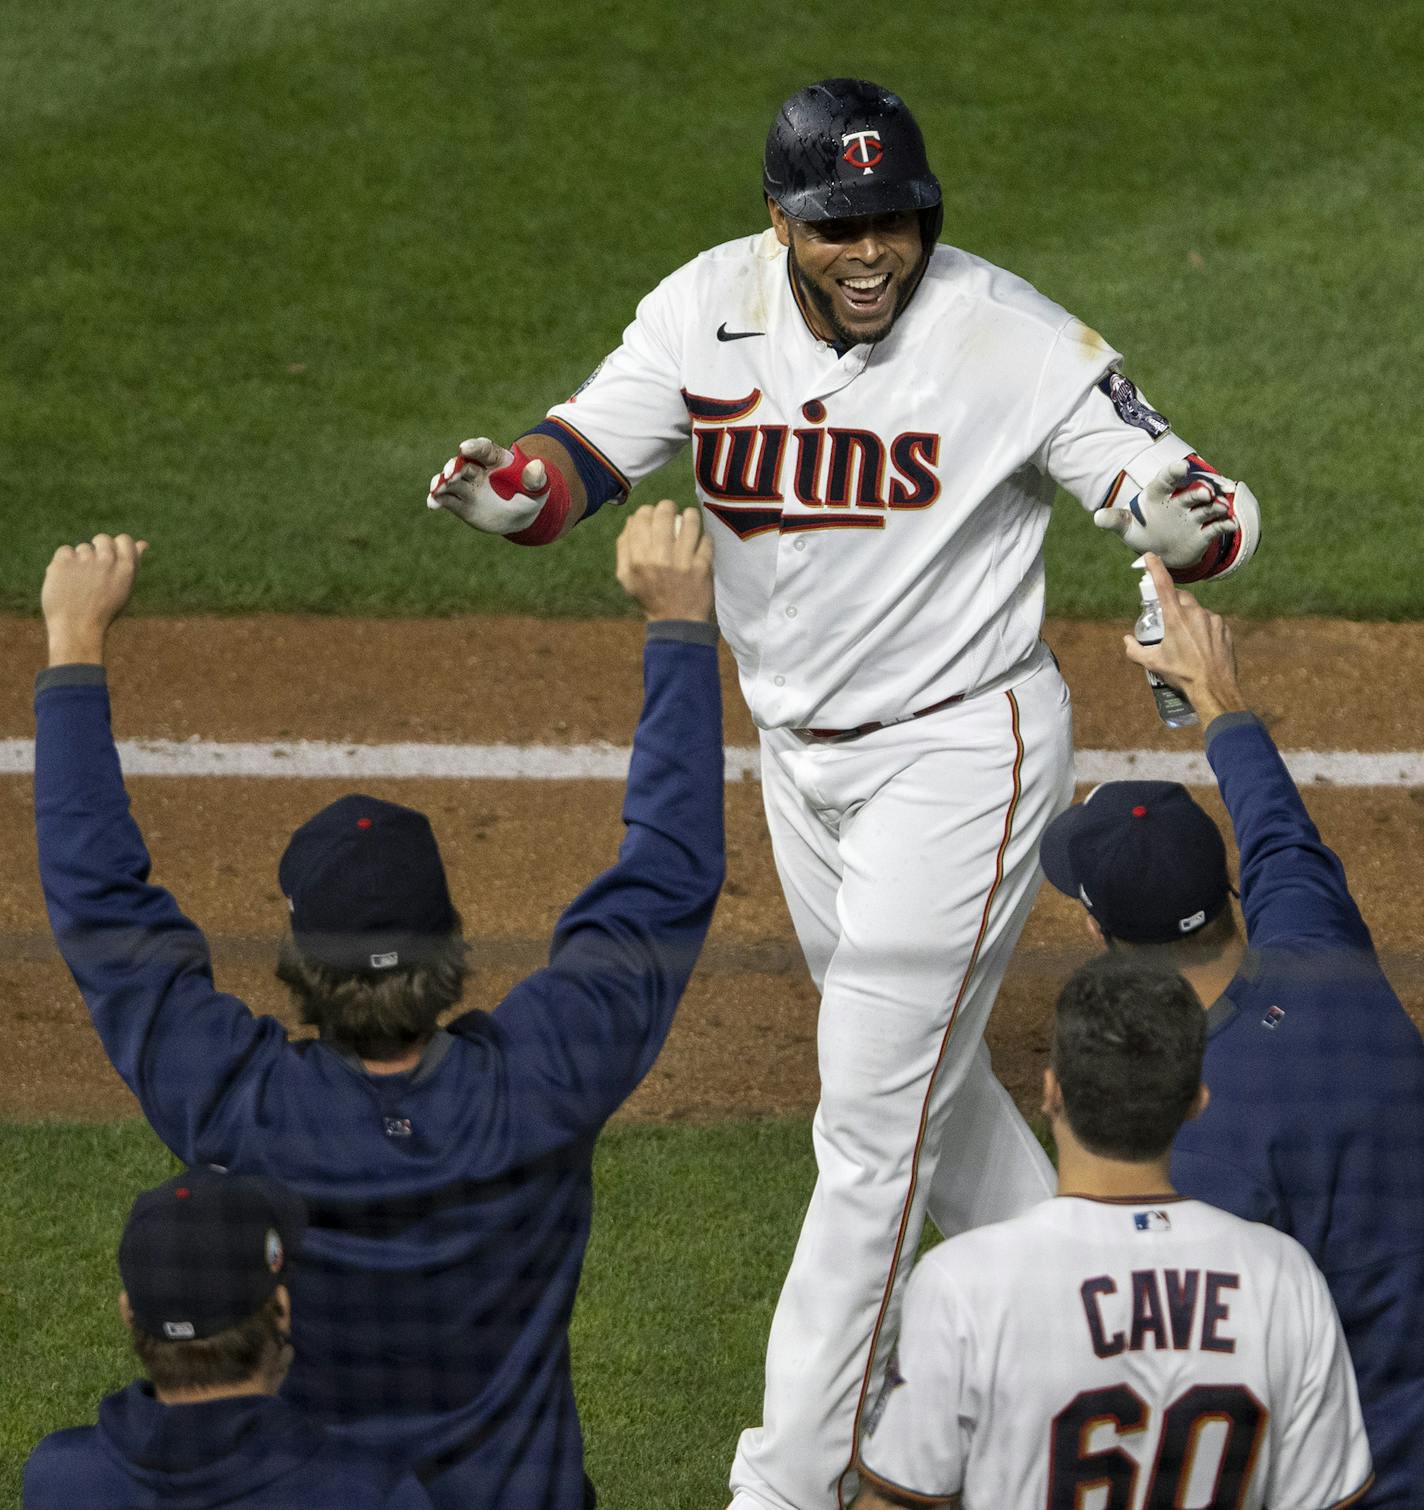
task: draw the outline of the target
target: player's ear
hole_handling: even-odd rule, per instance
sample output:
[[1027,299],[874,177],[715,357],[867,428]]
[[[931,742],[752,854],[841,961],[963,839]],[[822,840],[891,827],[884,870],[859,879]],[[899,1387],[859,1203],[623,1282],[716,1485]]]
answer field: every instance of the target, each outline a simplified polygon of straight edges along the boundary
[[134,1315],[126,1289],[120,1291],[118,1302],[118,1307],[121,1318],[126,1328],[132,1330],[134,1326]]
[[1186,1120],[1194,1120],[1204,1112],[1210,1102],[1210,1090],[1204,1081],[1199,1086],[1191,1104],[1187,1110]]
[[1043,1074],[1043,1096],[1041,1110],[1044,1116],[1053,1121],[1062,1114],[1062,1097],[1061,1088],[1052,1067],[1045,1067]]
[[790,233],[788,219],[784,212],[778,204],[768,196],[767,204],[772,226],[780,243],[784,246],[790,246]]
[[1111,948],[1109,939],[1103,928],[1093,916],[1085,909],[1083,914],[1086,929],[1089,935],[1101,949]]

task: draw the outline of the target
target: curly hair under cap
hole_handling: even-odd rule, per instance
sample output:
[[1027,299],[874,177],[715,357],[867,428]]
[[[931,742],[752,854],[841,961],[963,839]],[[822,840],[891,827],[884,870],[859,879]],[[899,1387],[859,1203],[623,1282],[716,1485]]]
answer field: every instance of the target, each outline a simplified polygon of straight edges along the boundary
[[315,961],[304,955],[289,931],[281,940],[275,974],[289,989],[302,1023],[317,1027],[321,1037],[351,1050],[363,1060],[396,1059],[431,1036],[442,1015],[461,1000],[468,969],[468,950],[457,914],[455,929],[421,963],[381,970],[350,971]]

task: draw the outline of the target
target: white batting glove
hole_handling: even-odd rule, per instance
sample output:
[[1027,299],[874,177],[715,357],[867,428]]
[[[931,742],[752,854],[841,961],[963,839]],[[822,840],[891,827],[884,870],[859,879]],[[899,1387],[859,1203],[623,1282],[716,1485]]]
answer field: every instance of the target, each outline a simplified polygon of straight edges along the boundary
[[429,509],[446,509],[477,530],[504,535],[523,531],[541,512],[550,488],[544,462],[507,449],[485,437],[463,440],[457,453],[432,480],[426,502]]
[[1239,527],[1228,502],[1238,485],[1186,457],[1165,466],[1127,506],[1099,508],[1093,515],[1094,525],[1117,533],[1129,549],[1136,553],[1153,552],[1174,572],[1196,567],[1216,539],[1236,533]]

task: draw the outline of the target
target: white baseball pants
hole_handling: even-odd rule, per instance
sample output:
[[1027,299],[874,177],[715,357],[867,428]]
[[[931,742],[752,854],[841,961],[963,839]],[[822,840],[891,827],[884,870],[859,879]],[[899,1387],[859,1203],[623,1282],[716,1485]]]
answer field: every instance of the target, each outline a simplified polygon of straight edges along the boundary
[[1039,887],[1038,844],[1044,828],[1072,797],[1071,712],[1067,688],[1045,650],[1035,671],[1007,690],[990,691],[925,717],[841,742],[818,741],[787,730],[767,731],[762,740],[764,799],[780,878],[809,968],[823,994],[817,1026],[821,1097],[812,1128],[819,1175],[770,1330],[762,1426],[742,1432],[731,1476],[735,1510],[838,1510],[854,1497],[853,1455],[862,1419],[873,1404],[897,1325],[899,1295],[916,1252],[927,1207],[946,1235],[1015,1214],[1054,1192],[1053,1168],[991,1068],[981,1035],[1008,960]]

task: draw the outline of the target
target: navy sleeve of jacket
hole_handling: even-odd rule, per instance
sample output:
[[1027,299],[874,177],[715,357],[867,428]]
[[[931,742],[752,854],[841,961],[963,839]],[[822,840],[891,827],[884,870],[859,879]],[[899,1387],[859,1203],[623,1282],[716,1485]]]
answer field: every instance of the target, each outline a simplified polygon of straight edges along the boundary
[[493,1014],[506,1036],[511,1091],[526,1108],[568,1131],[599,1126],[635,1088],[659,1052],[708,930],[724,873],[724,755],[715,634],[708,625],[676,630],[653,625],[644,654],[645,701],[633,748],[623,813],[626,830],[616,864],[591,883],[564,912],[554,932],[548,966],[513,990]]
[[166,890],[149,883],[150,858],[130,810],[109,722],[109,696],[99,667],[85,678],[80,667],[65,667],[66,677],[42,676],[36,702],[35,806],[40,873],[54,939],[82,993],[109,1059],[134,1094],[158,1136],[184,1161],[196,1158],[199,1133],[243,1068],[265,1053],[281,1051],[286,1032],[274,1018],[256,1018],[241,1001],[215,990],[206,940]]
[[1208,732],[1207,753],[1233,824],[1240,857],[1240,888],[1249,944],[1255,949],[1283,940],[1313,940],[1336,947],[1373,951],[1371,935],[1349,892],[1340,860],[1323,842],[1269,733],[1253,713],[1232,713],[1214,720]]

